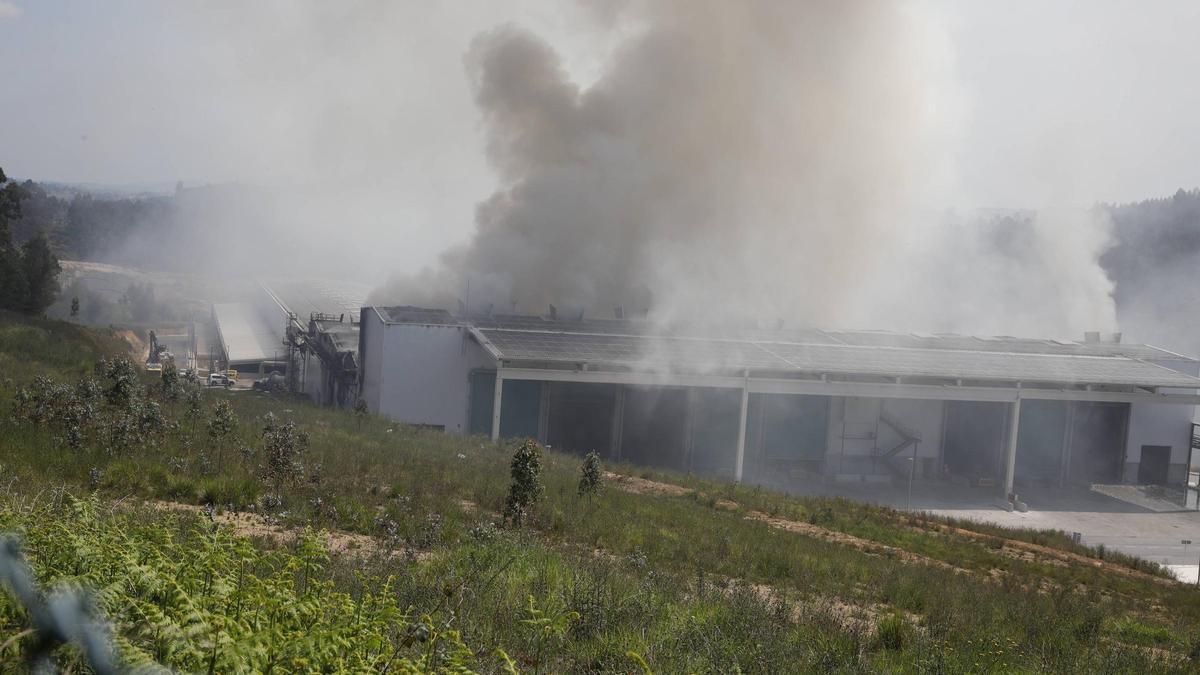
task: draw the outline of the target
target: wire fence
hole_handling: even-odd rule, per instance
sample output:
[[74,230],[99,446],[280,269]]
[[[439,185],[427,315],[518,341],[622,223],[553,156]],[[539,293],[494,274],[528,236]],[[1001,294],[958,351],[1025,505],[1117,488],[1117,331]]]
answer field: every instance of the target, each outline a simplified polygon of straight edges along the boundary
[[111,630],[107,623],[96,615],[94,604],[85,592],[74,589],[59,589],[47,594],[39,590],[35,577],[22,555],[19,542],[14,536],[0,536],[0,585],[6,586],[30,617],[31,627],[8,638],[0,646],[0,653],[17,641],[32,638],[27,657],[31,671],[35,673],[57,673],[52,653],[62,645],[75,644],[89,667],[98,675],[107,675],[119,672],[116,656],[112,647]]

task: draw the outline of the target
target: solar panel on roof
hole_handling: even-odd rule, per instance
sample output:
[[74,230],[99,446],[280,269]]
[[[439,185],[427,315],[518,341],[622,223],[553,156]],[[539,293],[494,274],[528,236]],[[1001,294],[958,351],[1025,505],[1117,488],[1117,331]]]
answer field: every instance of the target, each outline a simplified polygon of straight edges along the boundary
[[952,379],[1178,387],[1196,387],[1200,380],[1160,367],[1128,358],[1072,355],[867,346],[721,340],[671,337],[516,330],[485,328],[480,331],[506,360],[524,361],[603,364],[630,367],[675,369],[702,372],[711,370],[734,371],[745,370],[906,377],[932,377]]

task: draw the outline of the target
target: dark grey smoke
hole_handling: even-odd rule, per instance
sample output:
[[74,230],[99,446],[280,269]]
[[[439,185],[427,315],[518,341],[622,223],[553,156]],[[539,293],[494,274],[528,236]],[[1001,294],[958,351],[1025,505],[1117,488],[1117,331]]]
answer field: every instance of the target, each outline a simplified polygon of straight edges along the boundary
[[467,53],[466,66],[486,132],[488,157],[500,183],[495,193],[476,207],[476,236],[423,274],[399,276],[373,300],[452,306],[470,290],[472,304],[540,311],[550,302],[608,313],[614,305],[651,309],[665,317],[699,312],[795,318],[834,324],[870,316],[866,281],[889,270],[886,253],[903,231],[898,225],[929,192],[942,169],[935,92],[941,73],[935,26],[912,7],[872,2],[785,3],[633,2],[604,20],[610,29],[630,34],[596,83],[584,88],[571,81],[554,51],[536,35],[507,25],[478,36]]

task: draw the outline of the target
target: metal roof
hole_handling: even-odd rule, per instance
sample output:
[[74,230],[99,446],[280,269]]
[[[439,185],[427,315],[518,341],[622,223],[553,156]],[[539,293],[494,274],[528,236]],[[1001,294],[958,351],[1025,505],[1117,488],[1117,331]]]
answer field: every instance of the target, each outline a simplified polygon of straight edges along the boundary
[[863,375],[890,377],[935,377],[953,380],[1095,384],[1142,387],[1200,387],[1198,378],[1128,357],[1101,357],[1028,353],[850,345],[802,345],[795,342],[719,340],[643,335],[606,335],[527,330],[480,328],[479,332],[499,353],[501,359],[528,362],[605,365],[631,369],[707,371],[774,371],[800,374]]
[[359,346],[359,324],[348,321],[314,320],[310,322],[318,333],[326,337],[335,350],[342,352],[348,352],[357,353]]
[[783,375],[869,376],[873,377],[1137,387],[1200,388],[1200,379],[1156,364],[1150,361],[1197,362],[1193,359],[1148,345],[998,337],[796,328],[689,324],[665,325],[643,319],[568,319],[513,315],[458,318],[445,311],[411,307],[375,307],[384,322],[467,326],[500,360],[565,368],[613,369],[697,373],[738,373],[745,371]]
[[445,310],[406,306],[397,306],[393,307],[377,307],[373,308],[383,322],[387,323],[400,324],[406,323],[436,325],[459,325],[463,323]]
[[270,294],[282,305],[284,310],[295,313],[301,321],[306,321],[311,314],[316,313],[334,316],[344,315],[357,322],[360,308],[364,305],[370,289],[368,286],[351,282],[311,279],[274,279],[263,283]]
[[486,327],[478,326],[478,332],[505,361],[521,361],[567,365],[696,372],[728,372],[749,371],[815,375],[856,375],[982,381],[1200,388],[1199,379],[1129,356],[1096,356],[1083,354],[1006,351],[1007,342],[980,343],[991,349],[931,348],[835,344],[809,344],[776,340],[715,339],[672,336],[610,334]]
[[247,303],[215,303],[212,308],[219,335],[224,345],[224,349],[230,364],[240,364],[255,363],[272,359],[282,354],[284,348],[279,340],[278,332],[255,307]]

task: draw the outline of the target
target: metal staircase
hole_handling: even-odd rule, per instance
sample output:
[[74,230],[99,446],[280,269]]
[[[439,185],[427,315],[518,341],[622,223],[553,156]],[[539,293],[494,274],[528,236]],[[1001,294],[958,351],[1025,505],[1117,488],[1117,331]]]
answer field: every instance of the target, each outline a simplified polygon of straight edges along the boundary
[[886,451],[877,448],[876,459],[900,478],[907,479],[911,470],[907,464],[899,465],[894,461],[899,454],[919,443],[922,439],[920,432],[909,427],[891,415],[881,408],[879,415],[879,420],[894,430],[901,438],[899,442]]

